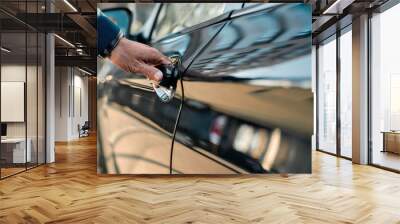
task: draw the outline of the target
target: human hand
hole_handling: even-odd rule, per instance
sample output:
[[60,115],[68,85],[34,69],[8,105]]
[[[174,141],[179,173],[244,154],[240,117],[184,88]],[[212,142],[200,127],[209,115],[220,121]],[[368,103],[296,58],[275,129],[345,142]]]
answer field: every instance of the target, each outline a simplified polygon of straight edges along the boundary
[[161,64],[171,64],[169,58],[160,53],[157,49],[151,47],[134,41],[131,41],[125,38],[122,38],[112,52],[111,51],[110,59],[114,64],[118,66],[122,69],[128,72],[137,73],[141,73],[145,75],[148,79],[158,82],[162,80],[163,75],[161,71],[154,67]]

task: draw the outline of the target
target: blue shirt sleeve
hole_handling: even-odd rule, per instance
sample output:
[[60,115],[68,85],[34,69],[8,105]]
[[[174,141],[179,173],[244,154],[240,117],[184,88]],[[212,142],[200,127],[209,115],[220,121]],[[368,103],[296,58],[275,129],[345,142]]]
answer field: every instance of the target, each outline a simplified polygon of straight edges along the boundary
[[115,24],[106,16],[99,10],[97,10],[97,46],[98,54],[104,57],[105,56],[109,55],[116,45],[123,34],[118,26]]

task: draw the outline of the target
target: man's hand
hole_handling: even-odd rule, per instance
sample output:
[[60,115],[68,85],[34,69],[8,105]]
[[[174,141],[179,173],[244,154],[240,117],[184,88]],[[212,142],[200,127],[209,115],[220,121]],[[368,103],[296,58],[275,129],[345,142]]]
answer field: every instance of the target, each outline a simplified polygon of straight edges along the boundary
[[122,69],[128,72],[137,73],[141,73],[151,80],[158,82],[162,79],[163,75],[161,71],[154,67],[161,64],[170,64],[171,62],[168,58],[162,54],[156,49],[146,45],[133,41],[131,41],[123,37],[111,53],[110,58],[111,61]]

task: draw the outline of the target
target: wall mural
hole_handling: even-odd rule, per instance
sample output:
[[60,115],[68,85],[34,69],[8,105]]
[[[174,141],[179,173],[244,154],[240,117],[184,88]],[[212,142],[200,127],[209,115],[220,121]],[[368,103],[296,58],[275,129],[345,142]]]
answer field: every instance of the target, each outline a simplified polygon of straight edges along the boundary
[[[104,44],[106,51],[98,61],[98,172],[104,174],[220,174],[275,173],[311,173],[311,136],[313,132],[313,94],[311,90],[311,9],[308,4],[294,3],[277,4],[269,3],[251,4],[221,3],[209,4],[189,3],[141,4],[127,3],[118,5],[103,3],[98,5],[98,24],[99,48]],[[137,42],[148,45],[169,58],[170,64],[147,62],[153,67],[151,71],[161,71],[164,77],[160,80],[148,80],[134,65],[125,67],[119,63],[123,54],[137,55],[129,46],[121,51],[118,47],[127,43],[138,47],[137,52],[143,49],[143,57],[147,48]],[[112,43],[115,47],[102,43],[111,37],[115,26],[125,35]]]

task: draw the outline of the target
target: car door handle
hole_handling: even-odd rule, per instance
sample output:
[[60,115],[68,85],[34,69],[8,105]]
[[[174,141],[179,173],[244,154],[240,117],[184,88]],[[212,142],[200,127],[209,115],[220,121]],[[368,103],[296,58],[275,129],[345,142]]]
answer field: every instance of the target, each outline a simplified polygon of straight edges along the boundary
[[155,92],[158,97],[162,102],[166,103],[170,102],[173,98],[175,94],[176,89],[178,80],[180,75],[179,72],[180,61],[180,57],[175,55],[169,57],[172,63],[168,65],[163,65],[155,66],[163,73],[163,77],[162,79],[158,84],[154,83],[152,84]]

